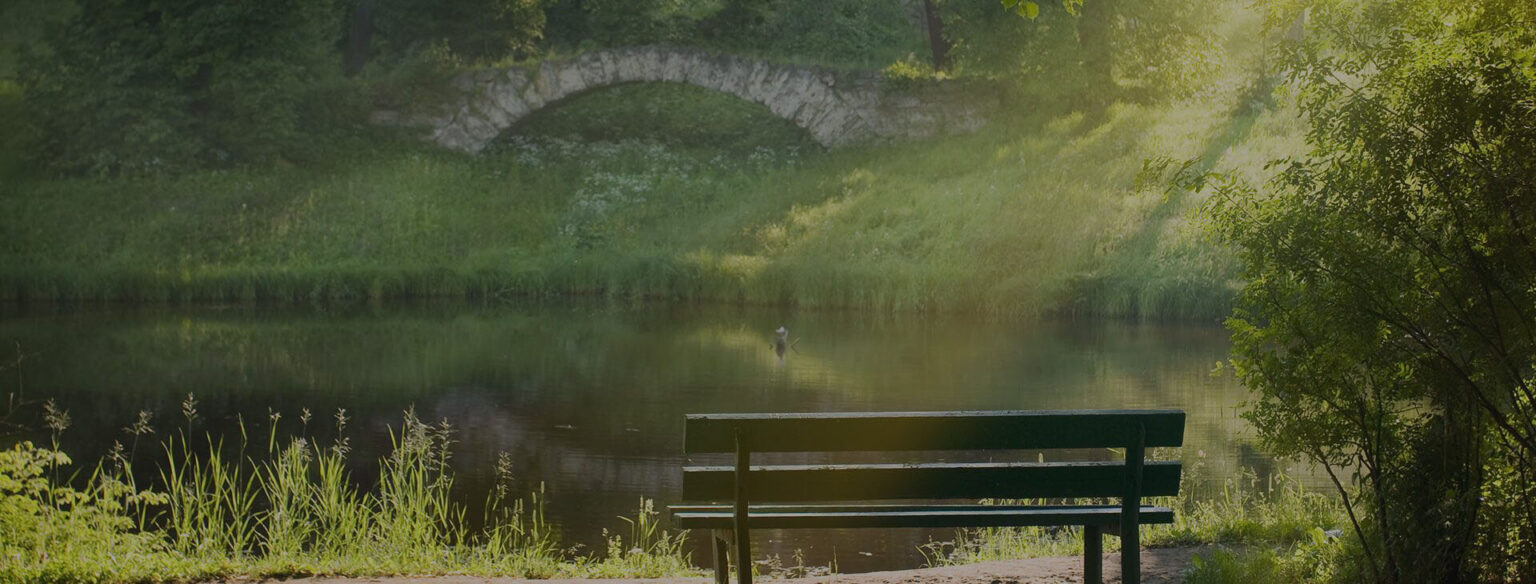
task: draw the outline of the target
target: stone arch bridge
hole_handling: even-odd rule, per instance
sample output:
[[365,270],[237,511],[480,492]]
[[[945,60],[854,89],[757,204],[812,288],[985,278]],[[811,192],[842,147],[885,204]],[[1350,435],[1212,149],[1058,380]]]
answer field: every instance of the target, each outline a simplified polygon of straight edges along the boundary
[[469,71],[454,77],[448,102],[407,112],[381,110],[373,113],[375,123],[410,126],[424,130],[430,140],[449,148],[470,152],[480,152],[500,134],[533,113],[582,94],[621,84],[643,82],[678,82],[723,92],[766,106],[772,113],[805,129],[819,143],[826,147],[974,131],[1001,109],[999,89],[977,82],[954,81],[891,83],[873,71],[833,71],[819,67],[779,64],[692,49],[656,46],[595,51],[573,58],[547,60],[536,65]]

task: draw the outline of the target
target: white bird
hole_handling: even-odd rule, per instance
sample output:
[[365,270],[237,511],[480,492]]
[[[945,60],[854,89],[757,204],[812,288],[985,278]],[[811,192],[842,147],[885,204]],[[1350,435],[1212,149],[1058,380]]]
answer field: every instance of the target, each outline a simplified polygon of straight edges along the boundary
[[788,337],[788,331],[786,327],[781,326],[775,331],[777,336],[773,344],[773,348],[781,363],[784,361],[784,357],[789,347]]

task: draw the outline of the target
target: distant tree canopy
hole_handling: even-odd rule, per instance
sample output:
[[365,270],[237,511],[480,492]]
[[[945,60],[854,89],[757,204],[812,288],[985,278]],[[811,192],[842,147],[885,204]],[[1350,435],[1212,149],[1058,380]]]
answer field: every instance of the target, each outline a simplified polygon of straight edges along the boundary
[[554,0],[547,9],[549,45],[560,50],[579,50],[591,47],[654,44],[677,44],[706,47],[758,55],[871,67],[883,66],[923,46],[916,23],[904,3],[898,0]]
[[468,63],[481,63],[531,54],[543,37],[546,22],[545,7],[547,0],[389,0],[372,9],[378,36],[377,44],[381,52],[396,60],[436,46],[446,48],[453,57]]
[[20,65],[26,100],[39,128],[39,157],[60,170],[75,172],[156,171],[232,159],[256,161],[274,159],[299,130],[299,104],[304,87],[334,67],[330,51],[337,41],[340,7],[333,2],[302,0],[79,0],[77,14],[45,35],[45,48]]
[[945,28],[954,46],[952,53],[957,65],[995,74],[1049,75],[1070,86],[1069,92],[1098,99],[1112,99],[1126,93],[1178,94],[1195,91],[1216,65],[1217,33],[1210,18],[1220,0],[1071,0],[1036,2],[1004,0],[977,2],[969,0],[938,0]]
[[1273,23],[1292,38],[1281,47],[1279,66],[1307,118],[1309,154],[1280,163],[1283,170],[1266,190],[1229,184],[1213,206],[1216,230],[1241,253],[1247,282],[1232,320],[1236,373],[1257,394],[1248,414],[1269,450],[1319,463],[1334,479],[1350,508],[1361,575],[1376,582],[1536,581],[1536,154],[1536,4],[1525,0],[1315,0],[1274,3]]

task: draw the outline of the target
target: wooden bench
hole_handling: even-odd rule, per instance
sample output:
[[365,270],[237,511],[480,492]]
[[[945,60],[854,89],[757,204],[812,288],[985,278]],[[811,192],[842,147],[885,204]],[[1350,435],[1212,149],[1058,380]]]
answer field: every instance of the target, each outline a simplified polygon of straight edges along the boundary
[[[1106,410],[1102,411],[997,411],[775,414],[699,414],[686,416],[685,454],[734,453],[734,465],[683,467],[683,500],[694,503],[670,507],[681,528],[713,530],[716,582],[727,584],[728,538],[733,536],[739,584],[752,584],[750,529],[1055,526],[1083,526],[1085,583],[1102,581],[1102,533],[1118,534],[1122,540],[1122,582],[1139,583],[1139,524],[1172,523],[1171,509],[1141,505],[1142,497],[1177,495],[1180,479],[1180,462],[1145,461],[1146,447],[1176,447],[1182,444],[1185,413],[1174,410]],[[1038,450],[1047,449],[1124,449],[1124,460],[1061,462],[1026,461],[973,463],[927,462],[888,464],[751,465],[752,453],[902,451],[932,459],[935,451]],[[979,505],[975,499],[1118,498],[1120,505]],[[894,500],[930,500],[931,504],[889,503]]]

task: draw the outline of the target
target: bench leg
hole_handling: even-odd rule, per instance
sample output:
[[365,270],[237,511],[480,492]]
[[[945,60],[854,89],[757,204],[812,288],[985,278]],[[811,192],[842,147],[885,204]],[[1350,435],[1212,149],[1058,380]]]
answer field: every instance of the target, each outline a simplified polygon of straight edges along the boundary
[[738,427],[735,438],[736,446],[736,460],[734,482],[733,522],[735,545],[735,557],[738,573],[738,584],[752,584],[751,546],[748,525],[749,517],[749,492],[747,481],[750,475],[750,446],[748,436]]
[[1102,536],[1101,527],[1096,525],[1084,526],[1083,536],[1084,540],[1084,584],[1102,584]]
[[726,537],[726,533],[721,530],[715,530],[712,536],[713,544],[715,575],[715,580],[716,584],[728,584],[729,580],[729,565],[728,554],[729,548]]
[[735,560],[737,565],[738,579],[738,584],[752,584],[752,561],[750,537],[747,529],[738,527],[735,532]]
[[1121,545],[1122,543],[1121,554],[1122,584],[1140,584],[1139,532],[1138,524],[1125,521],[1122,526]]

